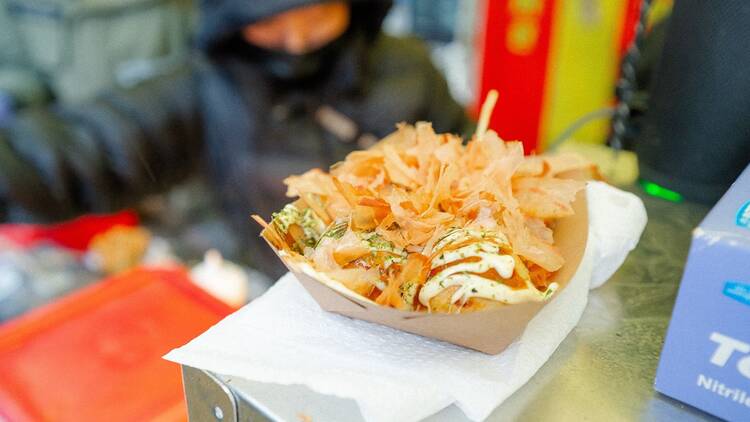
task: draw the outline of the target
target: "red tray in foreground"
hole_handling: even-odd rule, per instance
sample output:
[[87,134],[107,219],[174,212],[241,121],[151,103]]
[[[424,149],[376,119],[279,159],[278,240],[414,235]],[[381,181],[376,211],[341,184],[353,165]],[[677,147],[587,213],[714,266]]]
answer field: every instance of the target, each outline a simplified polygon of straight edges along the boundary
[[0,326],[0,420],[20,421],[33,420],[65,421],[98,420],[114,421],[155,420],[167,421],[186,420],[179,366],[160,358],[170,350],[184,344],[232,312],[231,308],[215,299],[192,284],[183,269],[153,270],[139,269],[105,280]]

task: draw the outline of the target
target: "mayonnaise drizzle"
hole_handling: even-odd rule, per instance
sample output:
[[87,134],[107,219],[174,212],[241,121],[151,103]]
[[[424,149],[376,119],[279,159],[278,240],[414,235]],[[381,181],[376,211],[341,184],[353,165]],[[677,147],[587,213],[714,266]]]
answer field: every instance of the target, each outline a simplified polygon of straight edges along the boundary
[[489,240],[493,240],[503,245],[509,245],[507,238],[502,232],[495,232],[473,229],[465,229],[457,228],[450,231],[435,244],[433,250],[440,250],[458,241],[469,239],[476,239],[481,240],[485,239]]
[[430,279],[428,282],[432,282],[440,284],[441,281],[450,276],[457,273],[472,273],[479,274],[484,273],[491,269],[495,269],[502,278],[507,279],[512,276],[515,263],[513,257],[506,255],[496,255],[482,254],[482,261],[474,262],[460,263],[449,267],[441,271]]
[[428,281],[421,289],[419,299],[422,304],[429,307],[429,300],[445,289],[456,285],[460,286],[451,298],[451,303],[459,302],[464,303],[471,297],[478,297],[495,300],[507,304],[513,304],[533,301],[537,302],[545,299],[557,289],[557,283],[552,283],[544,293],[534,289],[513,289],[504,284],[487,279],[474,274],[458,273],[447,277],[440,283],[432,283]]
[[[462,286],[454,295],[452,302],[456,301],[462,296],[465,300],[473,296],[485,297],[502,301],[507,295],[505,291],[498,291],[495,286],[502,286],[508,289],[512,290],[503,284],[477,275],[493,269],[503,278],[510,278],[514,270],[515,262],[513,256],[473,252],[474,253],[454,257],[453,261],[470,256],[480,256],[482,261],[460,263],[446,268],[436,274],[427,281],[420,291],[419,300],[423,305],[428,306],[431,299],[445,289],[463,282],[469,282]],[[472,250],[476,250],[476,245],[471,245]],[[448,259],[447,255],[444,260]]]
[[544,293],[539,291],[526,279],[526,288],[514,289],[500,282],[479,276],[493,268],[504,280],[512,277],[515,266],[515,260],[512,256],[500,254],[501,247],[496,243],[507,245],[507,238],[501,233],[467,229],[455,229],[435,244],[435,250],[441,250],[453,243],[473,238],[479,241],[456,249],[444,252],[432,260],[431,269],[476,256],[482,260],[471,262],[462,262],[445,268],[426,281],[419,292],[419,301],[429,308],[429,301],[445,289],[458,285],[459,287],[451,297],[451,303],[465,303],[470,297],[478,297],[495,300],[504,303],[511,304],[532,301],[542,301],[551,295],[559,286],[553,282]]
[[[453,250],[442,253],[432,261],[431,268],[432,269],[463,259],[471,257],[494,258],[500,256],[509,256],[507,255],[499,255],[500,249],[497,245],[487,242],[480,242],[469,245]],[[507,276],[503,275],[504,278],[508,278],[512,275],[513,265],[511,265]],[[495,268],[500,273],[501,268]]]

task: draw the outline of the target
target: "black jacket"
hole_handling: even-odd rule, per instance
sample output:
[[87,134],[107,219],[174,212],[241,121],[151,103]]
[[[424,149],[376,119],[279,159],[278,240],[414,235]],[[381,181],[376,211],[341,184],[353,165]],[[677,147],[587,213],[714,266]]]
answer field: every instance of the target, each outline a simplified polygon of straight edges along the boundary
[[129,89],[105,93],[89,104],[25,111],[0,132],[0,207],[20,209],[39,220],[63,219],[86,211],[103,212],[127,206],[145,194],[164,191],[198,168],[208,174],[217,196],[237,230],[243,233],[254,265],[274,276],[281,270],[270,250],[257,239],[258,231],[248,216],[256,212],[267,218],[285,203],[283,177],[315,167],[325,168],[349,152],[391,132],[398,121],[431,120],[438,131],[462,132],[468,124],[463,111],[450,96],[445,81],[434,67],[423,44],[415,39],[397,39],[382,34],[379,26],[388,9],[390,1],[352,0],[352,26],[335,44],[329,59],[330,65],[313,78],[292,83],[270,77],[252,48],[237,39],[240,27],[292,7],[317,2],[313,0],[205,0],[197,40],[199,51],[188,67]]

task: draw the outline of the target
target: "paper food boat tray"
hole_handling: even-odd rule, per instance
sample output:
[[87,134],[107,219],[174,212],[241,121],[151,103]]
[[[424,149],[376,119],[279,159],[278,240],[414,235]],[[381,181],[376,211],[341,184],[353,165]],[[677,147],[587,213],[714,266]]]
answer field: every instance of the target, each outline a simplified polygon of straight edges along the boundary
[[565,264],[551,279],[560,285],[558,290],[547,302],[532,302],[503,306],[488,310],[454,314],[403,311],[379,305],[314,272],[310,266],[294,261],[271,246],[290,271],[324,310],[354,318],[381,324],[404,331],[448,342],[490,354],[499,354],[522,334],[530,320],[547,304],[556,299],[576,273],[584,253],[588,235],[588,217],[585,190],[579,193],[573,205],[575,215],[558,220],[554,228],[555,244],[565,259]]

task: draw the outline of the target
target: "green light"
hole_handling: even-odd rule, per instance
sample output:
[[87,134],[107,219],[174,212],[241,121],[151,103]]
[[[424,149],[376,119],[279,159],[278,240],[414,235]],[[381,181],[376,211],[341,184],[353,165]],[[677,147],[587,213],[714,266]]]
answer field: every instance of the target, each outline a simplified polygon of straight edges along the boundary
[[680,202],[683,200],[683,196],[679,193],[666,188],[659,185],[658,184],[641,179],[639,182],[644,191],[650,195],[669,201],[674,202]]

